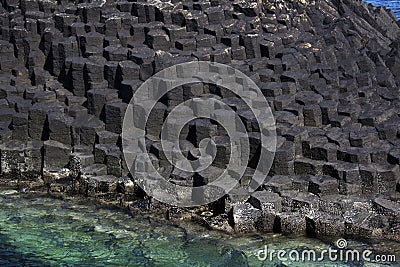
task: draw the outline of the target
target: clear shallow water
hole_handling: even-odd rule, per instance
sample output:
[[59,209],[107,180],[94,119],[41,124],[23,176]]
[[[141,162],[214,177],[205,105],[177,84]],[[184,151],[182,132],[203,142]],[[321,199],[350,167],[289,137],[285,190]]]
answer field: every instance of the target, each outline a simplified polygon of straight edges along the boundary
[[[66,201],[52,198],[40,197],[30,198],[12,191],[0,190],[0,266],[178,266],[248,266],[281,266],[278,261],[261,261],[254,256],[265,244],[270,249],[327,249],[329,244],[314,239],[304,238],[291,238],[278,235],[262,235],[230,236],[214,231],[209,231],[197,225],[185,225],[185,228],[140,217],[133,217],[125,212],[107,209],[102,209],[89,205],[85,201],[71,200]],[[310,263],[284,262],[289,266],[381,266],[376,264],[350,263],[336,263],[328,262]],[[379,250],[384,248],[399,254],[399,244],[369,244],[368,248]],[[361,248],[366,245],[348,241],[351,246]],[[394,263],[390,266],[399,266]]]
[[364,0],[368,3],[370,3],[376,6],[384,6],[393,10],[397,17],[400,18],[400,0]]

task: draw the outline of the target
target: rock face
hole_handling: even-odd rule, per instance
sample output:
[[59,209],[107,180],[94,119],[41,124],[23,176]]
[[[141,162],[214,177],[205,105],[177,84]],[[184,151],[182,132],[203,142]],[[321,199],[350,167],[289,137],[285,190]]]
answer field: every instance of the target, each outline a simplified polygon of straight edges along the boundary
[[225,168],[230,151],[226,132],[211,120],[203,119],[190,122],[182,131],[182,153],[189,158],[197,158],[199,141],[217,135],[217,160],[209,170],[198,173],[185,173],[169,166],[159,139],[161,126],[172,108],[185,100],[198,96],[215,97],[226,103],[236,111],[250,134],[251,155],[248,167],[238,186],[223,199],[211,205],[215,215],[229,214],[231,226],[238,232],[260,231],[307,234],[313,236],[327,236],[385,237],[400,241],[400,126],[400,24],[391,11],[354,0],[298,0],[232,1],[227,0],[197,1],[79,1],[22,1],[3,0],[0,7],[0,147],[2,183],[29,181],[36,186],[39,180],[49,191],[62,191],[129,201],[135,194],[140,195],[122,156],[120,134],[127,105],[138,87],[156,72],[178,63],[202,60],[229,64],[251,77],[259,87],[270,104],[276,120],[278,143],[275,159],[265,184],[249,197],[241,187],[249,184],[254,168],[260,143],[254,118],[241,101],[221,88],[204,84],[193,84],[180,87],[165,95],[152,111],[148,126],[149,137],[146,144],[154,165],[176,185],[204,185]]

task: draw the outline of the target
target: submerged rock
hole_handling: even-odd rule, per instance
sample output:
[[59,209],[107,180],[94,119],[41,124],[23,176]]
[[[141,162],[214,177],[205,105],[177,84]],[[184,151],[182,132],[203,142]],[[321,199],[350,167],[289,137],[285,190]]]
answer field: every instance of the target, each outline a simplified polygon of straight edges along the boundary
[[231,248],[223,248],[221,254],[223,255],[221,255],[224,259],[225,266],[230,266],[247,267],[249,266],[246,254],[239,250]]

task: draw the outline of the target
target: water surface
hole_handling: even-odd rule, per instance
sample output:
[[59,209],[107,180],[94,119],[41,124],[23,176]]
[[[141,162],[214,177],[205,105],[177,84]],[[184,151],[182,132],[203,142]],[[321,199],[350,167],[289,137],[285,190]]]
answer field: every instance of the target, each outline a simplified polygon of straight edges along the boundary
[[367,3],[370,3],[376,6],[384,6],[393,10],[397,17],[400,18],[400,1],[398,0],[366,0]]
[[[267,244],[269,249],[325,249],[334,244],[304,237],[291,238],[273,234],[251,235],[228,235],[215,231],[210,231],[200,226],[193,224],[178,226],[165,222],[129,214],[123,211],[101,208],[89,204],[84,200],[64,200],[46,197],[34,197],[7,190],[0,191],[0,266],[177,266],[282,266],[278,260],[270,261],[261,261],[254,255]],[[365,244],[349,240],[351,246],[361,248],[365,247],[395,252],[400,255],[400,246],[396,243],[375,243]],[[304,263],[285,261],[286,266],[381,266],[376,264],[333,262]],[[385,266],[399,266],[393,263]]]

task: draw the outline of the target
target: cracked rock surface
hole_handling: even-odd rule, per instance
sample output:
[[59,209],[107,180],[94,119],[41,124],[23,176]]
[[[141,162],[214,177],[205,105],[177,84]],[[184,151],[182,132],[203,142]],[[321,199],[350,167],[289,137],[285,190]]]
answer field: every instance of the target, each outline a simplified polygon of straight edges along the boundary
[[[210,225],[239,232],[260,231],[305,234],[313,236],[346,236],[400,240],[400,23],[391,11],[353,0],[268,0],[246,1],[242,0],[162,1],[60,1],[2,0],[0,10],[0,123],[1,183],[36,189],[44,186],[47,190],[101,197],[111,201],[121,201],[134,208],[133,198],[144,194],[135,184],[122,156],[121,139],[122,122],[128,104],[137,88],[156,72],[178,63],[197,61],[212,61],[227,64],[247,74],[260,88],[271,107],[276,121],[278,144],[275,159],[265,184],[250,196],[243,193],[242,187],[249,183],[255,163],[251,161],[239,185],[221,200],[206,207],[213,211],[213,217],[204,219]],[[181,149],[188,158],[196,157],[200,140],[218,135],[217,154],[218,162],[202,173],[185,173],[169,166],[160,144],[159,133],[164,119],[175,105],[194,96],[217,97],[234,109],[250,132],[256,132],[258,126],[240,101],[220,88],[204,84],[192,84],[177,88],[164,96],[152,112],[148,127],[149,137],[146,144],[154,165],[173,183],[184,185],[206,184],[208,175],[217,175],[226,165],[226,133],[211,120],[195,120],[183,128]],[[257,160],[258,137],[255,133],[250,139],[252,159]]]

